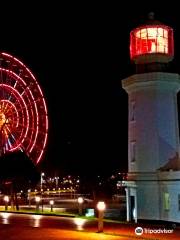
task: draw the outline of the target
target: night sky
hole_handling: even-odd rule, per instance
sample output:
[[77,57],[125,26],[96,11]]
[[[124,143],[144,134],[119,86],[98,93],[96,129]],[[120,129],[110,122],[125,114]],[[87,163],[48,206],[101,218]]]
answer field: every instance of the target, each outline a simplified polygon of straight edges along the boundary
[[134,73],[134,67],[129,60],[129,32],[147,19],[148,12],[154,11],[157,19],[174,28],[175,32],[175,61],[174,65],[178,70],[178,64],[180,53],[178,45],[180,38],[180,29],[179,12],[175,12],[176,6],[170,7],[165,3],[161,6],[144,4],[148,6],[136,5],[125,7],[120,4],[105,3],[99,4],[68,3],[63,5],[44,3],[40,6],[26,3],[25,5],[19,4],[1,7],[1,18],[0,49],[15,56],[28,66],[36,77],[44,93],[48,107],[49,121],[49,132],[48,143],[42,166],[45,171],[56,169],[58,173],[92,174],[111,173],[116,170],[127,171],[128,147],[128,127],[127,123],[128,115],[128,100],[127,95],[121,87],[121,80]]

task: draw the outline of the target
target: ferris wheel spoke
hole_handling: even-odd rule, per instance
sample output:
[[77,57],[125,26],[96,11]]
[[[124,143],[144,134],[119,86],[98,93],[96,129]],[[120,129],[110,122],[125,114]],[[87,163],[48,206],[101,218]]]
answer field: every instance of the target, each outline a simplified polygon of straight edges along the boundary
[[[2,104],[3,108],[4,109],[2,109],[5,114],[7,114],[7,112],[11,111],[11,108],[12,110],[14,106],[12,105],[13,104],[7,101],[3,101],[3,106]],[[11,104],[11,105],[10,106],[10,104]]]
[[[3,112],[6,113],[6,108],[7,110],[8,103],[3,102],[2,107]],[[9,110],[9,109],[8,108],[8,110]]]
[[5,111],[6,105],[4,101],[2,103],[2,107],[3,113]]
[[[15,115],[19,117],[17,118],[20,118],[20,115],[17,115],[17,111],[18,113],[17,109],[16,112],[14,109],[13,113],[11,110],[11,112],[9,111],[5,113],[7,116],[7,118],[10,118]],[[19,110],[21,110],[20,108]]]
[[6,143],[5,146],[6,151],[10,150],[12,147],[12,145],[10,141],[10,138],[8,138]]
[[[19,98],[16,98],[15,101],[10,101],[7,99],[2,99],[0,100],[4,103],[5,101],[7,105],[9,102],[11,105],[17,106],[15,105],[20,105],[21,107],[22,103],[22,100],[21,102]],[[13,107],[14,106],[12,106],[12,107]]]
[[7,118],[8,118],[12,116],[17,116],[17,112],[16,111],[12,109],[13,110],[7,109],[8,110],[4,111],[5,116],[7,116]]
[[10,131],[8,128],[7,129],[9,133],[6,133],[7,136],[5,136],[5,142],[4,140],[5,148],[7,151],[11,148],[12,148],[13,144],[13,142],[16,142],[16,140],[14,136]]
[[2,113],[4,109],[4,102],[1,101],[1,106],[0,104],[1,108]]
[[[12,97],[12,92],[10,92],[8,99],[10,101]],[[17,84],[17,80],[16,80],[13,86],[14,90],[15,89]]]
[[[21,123],[21,125],[25,125],[26,123],[25,121],[24,123],[24,118],[17,117],[19,118],[16,117],[8,116],[6,122],[7,125],[16,127],[17,128]],[[25,127],[27,127],[26,125]]]
[[[22,94],[21,92],[22,97],[25,93],[29,93],[30,91],[30,86],[33,84],[31,83],[27,85],[24,87]],[[31,94],[30,93],[30,95],[31,95]]]

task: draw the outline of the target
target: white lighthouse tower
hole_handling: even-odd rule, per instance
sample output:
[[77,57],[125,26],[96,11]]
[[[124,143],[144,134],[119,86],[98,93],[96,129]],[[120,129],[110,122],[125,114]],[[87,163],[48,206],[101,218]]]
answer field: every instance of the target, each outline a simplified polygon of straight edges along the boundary
[[154,20],[152,13],[147,23],[131,31],[130,36],[130,53],[131,59],[136,65],[136,74],[122,80],[122,85],[128,94],[129,108],[128,139],[128,178],[126,183],[127,217],[127,221],[142,219],[160,220],[180,222],[180,185],[179,132],[178,123],[177,94],[180,89],[180,79],[179,74],[168,72],[168,64],[173,58],[174,53],[173,32],[172,28]]

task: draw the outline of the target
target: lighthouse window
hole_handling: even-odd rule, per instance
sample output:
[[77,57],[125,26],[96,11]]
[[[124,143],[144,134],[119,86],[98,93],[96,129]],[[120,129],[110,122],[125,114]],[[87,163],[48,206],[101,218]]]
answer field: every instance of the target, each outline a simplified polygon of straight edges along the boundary
[[130,115],[130,121],[135,121],[135,101],[131,101]]
[[149,28],[144,28],[137,31],[136,34],[136,44],[137,48],[136,50],[138,54],[153,53],[168,53],[168,30],[160,27],[147,27]]
[[180,194],[178,194],[178,208],[180,212]]
[[170,200],[169,193],[164,193],[164,208],[165,210],[169,210],[170,206]]
[[136,158],[136,141],[132,141],[131,144],[131,154],[130,152],[131,156],[131,162],[135,162]]

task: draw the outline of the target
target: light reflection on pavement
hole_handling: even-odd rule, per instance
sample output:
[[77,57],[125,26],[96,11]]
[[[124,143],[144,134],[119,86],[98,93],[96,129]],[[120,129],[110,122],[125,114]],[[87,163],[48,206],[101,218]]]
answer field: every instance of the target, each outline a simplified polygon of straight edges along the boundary
[[[82,219],[82,218],[55,216],[50,216],[31,214],[17,214],[5,212],[0,212],[0,240],[8,240],[12,238],[6,238],[7,239],[2,238],[2,232],[4,227],[9,227],[13,233],[17,228],[21,227],[21,229],[31,229],[39,229],[43,231],[43,232],[47,229],[51,229],[50,233],[57,231],[67,231],[74,232],[71,230],[75,230],[73,236],[77,235],[77,232],[81,232],[86,231],[86,235],[91,235],[92,233],[97,234],[97,221],[93,220]],[[139,237],[135,235],[134,231],[137,226],[157,228],[158,226],[154,225],[154,226],[145,225],[112,223],[110,222],[104,222],[104,232],[113,235],[119,235],[116,239],[133,239]],[[175,229],[173,234],[144,234],[140,237],[143,239],[172,239],[170,240],[180,239],[180,232],[179,228]],[[109,236],[111,235],[106,235],[110,238],[101,238],[103,239],[114,239]],[[69,240],[72,239],[76,239],[76,238],[67,238]],[[31,238],[22,238],[23,239],[33,239]],[[94,239],[92,238],[83,238],[86,239]],[[66,238],[58,238],[61,240]],[[123,236],[123,238],[120,238],[120,235]],[[99,237],[95,240],[101,239]],[[18,240],[22,239],[21,238],[17,238]],[[102,234],[96,235],[101,236]],[[81,239],[82,238],[77,238],[77,239]],[[49,240],[51,239],[46,238]],[[36,231],[39,232],[39,230]],[[35,230],[30,230],[33,231]]]
[[1,214],[0,212],[0,216],[1,218],[2,224],[9,224],[9,218],[11,214],[11,213],[6,212],[2,212]]
[[111,236],[113,235],[102,234],[87,232],[75,231],[65,230],[50,228],[42,228],[22,227],[18,227],[14,225],[0,225],[0,240],[130,240],[129,237]]

